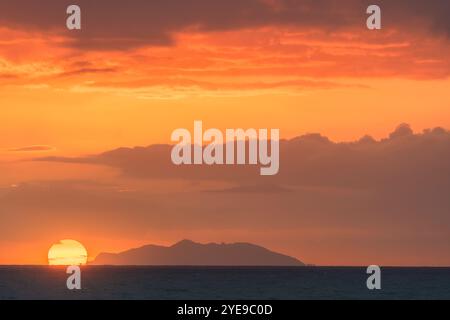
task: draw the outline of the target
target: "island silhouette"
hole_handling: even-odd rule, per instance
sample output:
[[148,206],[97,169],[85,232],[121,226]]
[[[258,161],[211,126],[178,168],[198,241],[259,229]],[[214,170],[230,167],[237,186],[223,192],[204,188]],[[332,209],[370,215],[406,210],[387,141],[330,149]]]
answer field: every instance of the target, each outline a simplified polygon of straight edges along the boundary
[[271,251],[263,247],[248,243],[219,244],[215,243],[203,244],[197,243],[190,240],[183,240],[169,247],[154,245],[148,245],[138,248],[132,249],[119,253],[101,253],[89,264],[94,265],[121,265],[144,266],[306,266],[303,262],[295,258]]

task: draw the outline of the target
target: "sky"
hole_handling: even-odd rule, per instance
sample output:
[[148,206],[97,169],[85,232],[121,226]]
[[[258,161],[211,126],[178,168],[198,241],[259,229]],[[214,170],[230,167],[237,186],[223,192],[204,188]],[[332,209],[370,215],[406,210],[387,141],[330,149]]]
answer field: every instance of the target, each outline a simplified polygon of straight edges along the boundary
[[[214,1],[209,0],[121,1],[76,1],[82,11],[82,30],[68,31],[65,24],[67,0],[0,0],[0,264],[46,264],[48,248],[62,239],[73,239],[85,244],[91,261],[100,251],[116,252],[150,243],[168,245],[185,238],[200,242],[251,242],[317,265],[450,265],[450,85],[450,4],[447,0],[421,1],[417,0],[375,1],[382,8],[382,30],[366,29],[366,7],[373,2],[356,0],[266,0]],[[279,175],[262,178],[255,167],[174,167],[170,161],[170,135],[177,128],[193,129],[194,120],[202,120],[205,128],[280,128],[281,139]]]

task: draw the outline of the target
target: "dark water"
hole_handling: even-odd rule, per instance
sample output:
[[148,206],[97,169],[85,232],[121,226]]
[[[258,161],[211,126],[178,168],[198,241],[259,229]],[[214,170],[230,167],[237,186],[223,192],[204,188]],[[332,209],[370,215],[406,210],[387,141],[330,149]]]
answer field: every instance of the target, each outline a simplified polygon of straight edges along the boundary
[[323,267],[289,268],[228,268],[194,267],[95,267],[82,267],[82,291],[69,291],[66,287],[67,275],[64,268],[36,267],[0,267],[0,299],[212,299],[390,299],[450,299],[450,268],[382,268],[382,291],[369,291],[366,286],[367,275],[364,268],[327,268]]

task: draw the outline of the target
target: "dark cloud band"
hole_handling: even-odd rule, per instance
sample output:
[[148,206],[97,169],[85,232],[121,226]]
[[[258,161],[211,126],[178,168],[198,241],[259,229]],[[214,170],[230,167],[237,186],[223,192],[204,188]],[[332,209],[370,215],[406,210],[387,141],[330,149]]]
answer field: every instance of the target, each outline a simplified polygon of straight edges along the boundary
[[[302,28],[320,28],[331,32],[343,28],[359,28],[365,31],[366,8],[371,2],[367,0],[252,0],[213,1],[209,0],[170,0],[158,1],[132,0],[127,2],[116,0],[78,0],[77,4],[82,8],[82,32],[65,30],[66,9],[73,1],[49,0],[36,1],[30,0],[9,0],[0,2],[0,24],[7,27],[24,29],[28,31],[42,31],[63,33],[72,39],[72,45],[82,48],[109,49],[121,49],[149,45],[173,45],[173,33],[192,28],[203,31],[237,30],[243,28],[249,28],[267,26],[294,26]],[[446,0],[427,1],[423,0],[401,0],[391,1],[381,0],[375,2],[382,7],[384,28],[418,31],[424,31],[431,35],[439,35],[450,36],[450,2]]]

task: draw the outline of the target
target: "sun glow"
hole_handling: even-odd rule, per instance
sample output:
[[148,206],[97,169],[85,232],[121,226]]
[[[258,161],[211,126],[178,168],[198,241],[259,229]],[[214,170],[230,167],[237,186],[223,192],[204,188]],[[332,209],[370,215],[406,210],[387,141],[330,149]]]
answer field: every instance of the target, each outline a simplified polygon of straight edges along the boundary
[[87,251],[84,246],[80,243],[74,240],[62,240],[57,243],[52,245],[48,253],[48,265],[83,265],[87,263]]

